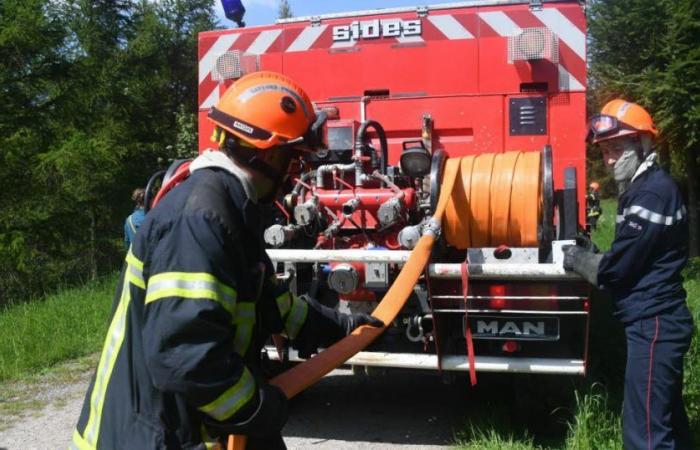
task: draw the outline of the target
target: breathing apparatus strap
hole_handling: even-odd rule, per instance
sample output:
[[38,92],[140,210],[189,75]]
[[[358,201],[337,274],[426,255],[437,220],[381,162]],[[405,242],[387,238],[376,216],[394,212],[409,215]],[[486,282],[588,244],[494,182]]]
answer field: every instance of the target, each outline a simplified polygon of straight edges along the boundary
[[473,342],[472,331],[470,325],[468,314],[468,306],[469,308],[468,295],[469,271],[466,256],[460,267],[461,269],[462,294],[464,299],[465,312],[464,316],[465,324],[465,335],[468,359],[469,363],[469,369],[470,381],[472,386],[476,385],[477,381],[475,366],[475,360]]

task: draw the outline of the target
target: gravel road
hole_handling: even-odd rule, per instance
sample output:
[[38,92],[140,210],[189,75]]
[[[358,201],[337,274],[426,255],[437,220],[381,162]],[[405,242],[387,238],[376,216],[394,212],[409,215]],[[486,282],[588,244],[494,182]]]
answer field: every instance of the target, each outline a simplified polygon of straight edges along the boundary
[[[334,371],[313,387],[293,400],[290,406],[290,418],[283,432],[289,449],[382,449],[446,449],[453,440],[453,430],[459,429],[466,415],[467,393],[464,384],[443,385],[435,375],[418,372],[392,372],[386,375],[373,377],[353,376],[350,370],[340,369]],[[0,450],[56,449],[67,448],[87,384],[87,377],[70,385],[58,389],[58,394],[51,395],[47,406],[16,421],[0,432]]]

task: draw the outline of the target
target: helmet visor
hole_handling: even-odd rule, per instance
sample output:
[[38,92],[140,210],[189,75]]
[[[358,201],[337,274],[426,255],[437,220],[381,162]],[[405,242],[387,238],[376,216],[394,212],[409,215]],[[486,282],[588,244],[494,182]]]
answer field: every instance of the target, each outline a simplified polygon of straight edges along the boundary
[[619,120],[614,116],[603,114],[599,114],[592,116],[589,120],[589,128],[587,138],[587,142],[595,144],[602,140],[605,140],[617,136],[626,135],[640,131],[630,126]]
[[619,123],[616,117],[602,114],[598,114],[593,116],[589,121],[589,128],[592,134],[596,137],[600,137],[608,135],[613,133],[617,131],[619,127]]

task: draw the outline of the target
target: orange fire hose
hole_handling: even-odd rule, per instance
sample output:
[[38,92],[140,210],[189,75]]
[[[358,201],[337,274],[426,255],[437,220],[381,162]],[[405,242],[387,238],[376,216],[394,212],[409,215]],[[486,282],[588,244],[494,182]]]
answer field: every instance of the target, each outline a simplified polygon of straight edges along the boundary
[[[539,153],[508,152],[500,155],[488,154],[447,159],[437,205],[433,218],[440,223],[445,215],[442,226],[448,243],[460,249],[492,245],[492,236],[505,241],[498,244],[510,244],[509,235],[518,236],[518,244],[529,245],[536,241],[540,198],[530,199],[525,195],[539,195]],[[396,279],[372,314],[386,324],[384,328],[365,326],[358,327],[349,335],[308,360],[273,378],[270,383],[280,388],[289,399],[295,396],[366,347],[382,334],[387,325],[391,324],[403,307],[428,262],[435,239],[434,233],[426,233],[420,239]],[[229,435],[227,450],[245,450],[246,437],[242,435]],[[493,198],[502,203],[496,207],[491,204]],[[497,224],[492,223],[492,217],[496,218]],[[517,226],[510,225],[514,220]]]

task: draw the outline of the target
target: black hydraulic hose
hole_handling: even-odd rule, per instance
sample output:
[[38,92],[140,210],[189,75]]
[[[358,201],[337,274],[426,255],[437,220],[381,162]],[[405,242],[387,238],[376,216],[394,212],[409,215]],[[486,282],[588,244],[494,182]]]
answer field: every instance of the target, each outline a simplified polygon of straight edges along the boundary
[[298,194],[303,186],[302,182],[303,183],[308,181],[308,179],[316,175],[316,170],[312,170],[307,172],[303,173],[295,185],[293,189],[293,194]]
[[150,177],[148,181],[145,189],[144,204],[144,209],[145,213],[149,212],[151,208],[151,203],[153,198],[152,192],[156,182],[160,179],[166,174],[166,170],[160,170],[155,173]]
[[380,142],[381,154],[380,169],[382,175],[387,175],[388,157],[388,145],[385,131],[379,122],[372,120],[365,120],[360,126],[356,135],[355,148],[356,150],[364,144],[366,130],[371,127],[376,131]]

